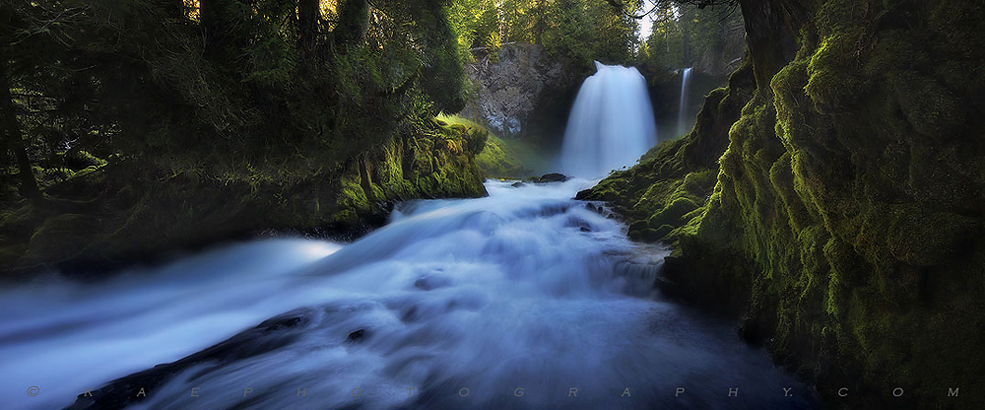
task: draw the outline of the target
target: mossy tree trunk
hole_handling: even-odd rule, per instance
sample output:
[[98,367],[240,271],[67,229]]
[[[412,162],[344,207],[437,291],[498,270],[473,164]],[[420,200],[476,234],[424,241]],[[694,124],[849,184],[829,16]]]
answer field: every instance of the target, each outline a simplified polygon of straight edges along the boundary
[[8,60],[4,59],[0,62],[0,123],[2,127],[3,146],[12,152],[16,158],[19,174],[21,180],[20,193],[27,198],[35,199],[40,197],[40,192],[34,176],[21,129],[16,113],[11,93],[10,67]]
[[236,0],[200,0],[200,10],[201,28],[203,32],[205,49],[207,54],[214,58],[234,57],[235,53],[231,51],[231,44],[235,25],[234,17]]
[[298,0],[299,43],[302,49],[309,53],[313,51],[317,43],[318,32],[320,19],[320,7],[319,0]]
[[345,0],[339,7],[339,23],[333,31],[333,37],[334,41],[337,46],[344,46],[355,43],[363,39],[369,26],[371,9],[368,0]]
[[745,26],[747,44],[759,90],[768,92],[770,88],[770,79],[791,60],[796,51],[795,38],[806,14],[805,6],[801,4],[801,0],[740,0],[740,5]]
[[205,33],[207,43],[213,42],[212,38],[218,35],[222,30],[223,23],[222,18],[223,10],[225,5],[230,0],[200,0],[200,16],[202,29]]
[[680,9],[683,16],[681,19],[682,24],[680,25],[682,36],[682,46],[684,65],[690,67],[693,63],[691,48],[690,27],[694,18],[693,14],[694,12],[691,7],[681,7]]

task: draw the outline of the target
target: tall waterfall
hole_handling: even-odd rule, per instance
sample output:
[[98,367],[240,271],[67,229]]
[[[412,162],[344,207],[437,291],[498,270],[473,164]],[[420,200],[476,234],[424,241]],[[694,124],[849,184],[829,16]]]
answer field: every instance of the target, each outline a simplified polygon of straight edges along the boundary
[[567,174],[591,178],[604,176],[611,170],[632,164],[651,147],[656,143],[655,122],[644,79],[635,67],[609,66],[596,62],[597,73],[585,80],[578,94],[567,125],[561,155],[561,171]]
[[680,99],[680,104],[678,120],[678,134],[683,135],[688,132],[687,121],[688,88],[690,75],[693,68],[687,68],[683,70],[683,72]]

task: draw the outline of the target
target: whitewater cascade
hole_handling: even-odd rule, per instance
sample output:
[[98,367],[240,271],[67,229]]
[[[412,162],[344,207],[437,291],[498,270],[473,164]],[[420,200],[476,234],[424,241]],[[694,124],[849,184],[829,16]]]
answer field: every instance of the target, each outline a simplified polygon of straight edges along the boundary
[[603,177],[611,170],[631,165],[650,148],[656,144],[657,138],[653,113],[644,78],[635,67],[609,66],[596,62],[597,73],[585,80],[578,94],[566,128],[560,163],[561,171],[567,174],[590,178]]
[[688,132],[686,120],[687,122],[688,88],[690,75],[692,71],[692,68],[687,68],[683,70],[683,72],[680,99],[678,122],[678,134],[683,135]]
[[[76,283],[50,278],[21,287],[0,289],[0,391],[4,409],[105,408],[77,397],[88,389],[116,400],[133,397],[136,386],[147,387],[147,398],[127,406],[127,410],[297,409],[434,410],[471,409],[651,409],[671,402],[676,408],[813,409],[809,388],[777,369],[763,350],[742,343],[729,323],[703,316],[653,293],[654,276],[666,250],[634,244],[625,237],[625,228],[594,205],[569,199],[593,182],[578,178],[562,183],[511,186],[511,182],[487,181],[489,198],[415,201],[401,204],[388,225],[349,244],[293,239],[255,241],[188,257],[166,266],[129,271],[102,282]],[[39,387],[40,395],[28,396],[29,386]],[[741,389],[738,398],[727,395],[732,388]],[[147,370],[121,382],[111,380]],[[189,357],[173,366],[153,367]]]

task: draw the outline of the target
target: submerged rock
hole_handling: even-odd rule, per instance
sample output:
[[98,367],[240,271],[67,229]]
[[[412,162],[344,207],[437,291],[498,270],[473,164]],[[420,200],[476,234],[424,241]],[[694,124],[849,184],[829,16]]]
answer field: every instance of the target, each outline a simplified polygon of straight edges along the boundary
[[347,342],[352,343],[357,343],[362,341],[368,336],[368,332],[364,329],[359,329],[352,332],[347,336]]
[[522,186],[526,183],[542,184],[547,183],[566,182],[571,178],[561,173],[549,173],[541,176],[532,176],[524,178],[522,181],[518,181],[512,184],[513,187],[518,187]]
[[556,182],[564,182],[569,180],[570,178],[565,175],[558,173],[549,173],[540,177],[539,182],[543,183]]

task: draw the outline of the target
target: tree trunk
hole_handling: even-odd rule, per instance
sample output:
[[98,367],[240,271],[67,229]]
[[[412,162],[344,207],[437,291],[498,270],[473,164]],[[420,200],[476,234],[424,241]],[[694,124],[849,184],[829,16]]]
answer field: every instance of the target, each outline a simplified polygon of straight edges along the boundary
[[334,44],[343,46],[355,43],[363,39],[369,26],[370,12],[370,6],[368,0],[345,0],[339,7],[339,22],[337,26],[333,31]]
[[40,198],[40,192],[34,175],[21,130],[16,114],[10,90],[11,86],[9,68],[9,62],[5,59],[0,62],[0,124],[2,124],[2,133],[3,145],[13,153],[16,158],[21,182],[20,193],[25,197],[33,199]]
[[320,7],[319,0],[298,0],[298,15],[299,37],[299,43],[302,49],[308,52],[314,51],[317,42],[318,30],[320,18]]
[[775,74],[793,59],[796,49],[795,39],[800,26],[806,20],[806,9],[800,0],[739,0],[746,30],[748,50],[753,62],[753,67],[758,89],[767,93],[771,92],[770,81]]
[[204,36],[206,53],[213,56],[217,55],[223,49],[229,33],[230,26],[229,22],[230,4],[231,0],[200,0],[200,23]]
[[180,20],[186,18],[185,8],[183,0],[161,0],[161,6],[164,10],[166,15],[171,19]]

